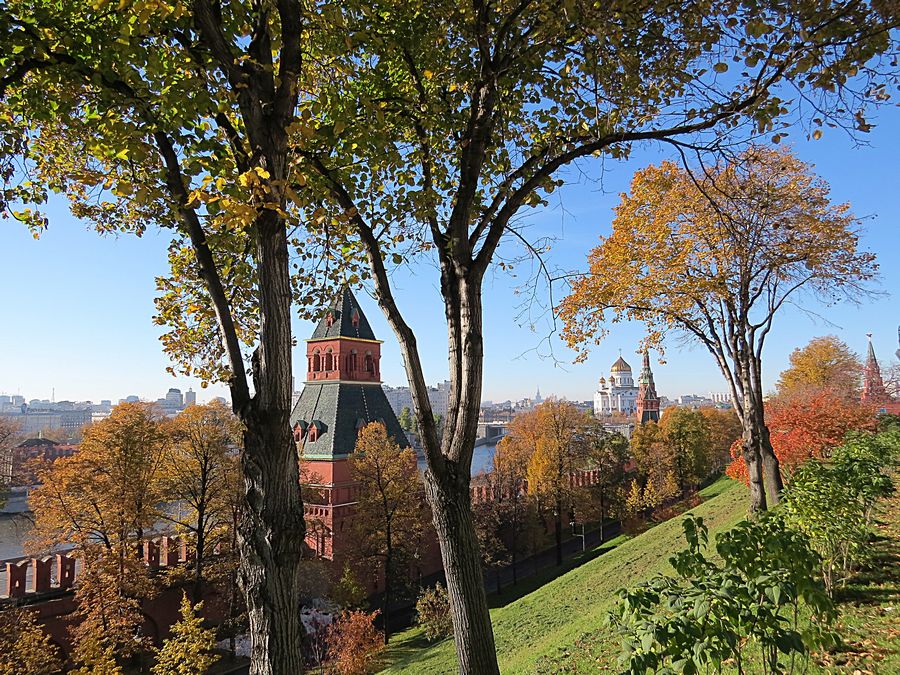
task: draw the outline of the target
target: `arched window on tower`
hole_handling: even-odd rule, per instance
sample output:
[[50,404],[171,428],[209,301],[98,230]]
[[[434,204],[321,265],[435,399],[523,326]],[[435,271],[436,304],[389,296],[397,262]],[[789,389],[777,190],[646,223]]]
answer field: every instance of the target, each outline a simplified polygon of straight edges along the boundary
[[357,352],[354,348],[349,355],[349,369],[351,372],[358,370],[358,356]]
[[321,357],[318,349],[313,352],[312,362],[312,366],[311,370],[314,372],[319,372],[321,369]]
[[372,356],[371,352],[367,351],[365,355],[365,371],[369,373],[374,373],[374,360]]
[[333,370],[333,357],[331,348],[327,348],[324,360],[324,370],[329,371]]

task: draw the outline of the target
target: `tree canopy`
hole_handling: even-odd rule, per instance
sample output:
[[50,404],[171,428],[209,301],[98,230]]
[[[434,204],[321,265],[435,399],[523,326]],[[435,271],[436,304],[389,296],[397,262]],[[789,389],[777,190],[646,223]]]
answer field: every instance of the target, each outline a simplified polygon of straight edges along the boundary
[[863,370],[862,360],[843,341],[833,335],[813,338],[806,346],[795,348],[789,356],[790,366],[780,374],[777,384],[777,391],[780,396],[789,396],[793,394],[802,394],[805,390],[827,388],[848,399],[859,399]]
[[767,506],[762,476],[765,472],[770,500],[777,502],[783,484],[763,417],[762,354],[777,314],[804,294],[827,301],[859,297],[878,272],[874,254],[859,248],[857,222],[847,204],[831,204],[828,185],[788,151],[752,145],[733,159],[694,171],[667,162],[638,171],[616,211],[612,234],[589,253],[590,274],[576,280],[561,307],[567,341],[584,355],[587,344],[599,341],[608,331],[607,321],[639,320],[647,326],[649,344],[657,345],[671,332],[701,343],[714,357],[731,390],[733,404],[742,421],[746,460],[750,466],[752,508],[757,511]]

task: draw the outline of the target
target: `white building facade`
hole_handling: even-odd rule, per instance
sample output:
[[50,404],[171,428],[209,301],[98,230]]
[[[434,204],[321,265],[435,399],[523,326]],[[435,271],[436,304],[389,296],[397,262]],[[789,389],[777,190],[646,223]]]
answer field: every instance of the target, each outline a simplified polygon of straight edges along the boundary
[[[432,387],[428,387],[428,395],[432,408],[433,413],[442,417],[446,415],[449,405],[450,381],[443,381]],[[409,387],[391,387],[387,385],[383,385],[384,392],[395,414],[399,416],[403,408],[409,408],[411,412],[413,408],[412,396]]]
[[616,414],[633,415],[636,411],[636,405],[639,389],[635,384],[630,366],[621,356],[611,366],[609,379],[600,377],[598,388],[594,396],[594,414],[598,417]]

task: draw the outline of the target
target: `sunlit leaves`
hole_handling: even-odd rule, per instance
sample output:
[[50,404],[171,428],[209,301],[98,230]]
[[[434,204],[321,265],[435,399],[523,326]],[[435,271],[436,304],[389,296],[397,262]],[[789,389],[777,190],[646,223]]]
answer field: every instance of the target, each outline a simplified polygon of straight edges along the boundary
[[847,205],[831,205],[827,185],[788,152],[754,147],[732,162],[689,172],[670,163],[646,168],[635,175],[630,192],[617,208],[612,234],[588,255],[592,274],[577,281],[561,308],[566,321],[565,336],[574,347],[604,335],[606,320],[643,320],[648,328],[648,342],[658,343],[664,334],[676,329],[712,345],[730,324],[734,331],[756,332],[769,325],[776,311],[801,288],[829,301],[846,295],[855,296],[877,271],[873,253],[859,250],[856,222]]

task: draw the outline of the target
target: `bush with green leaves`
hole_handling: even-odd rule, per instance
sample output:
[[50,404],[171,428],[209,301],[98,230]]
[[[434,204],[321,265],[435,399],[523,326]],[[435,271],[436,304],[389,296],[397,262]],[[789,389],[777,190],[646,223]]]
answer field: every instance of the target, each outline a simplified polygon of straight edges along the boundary
[[843,445],[835,449],[830,460],[808,460],[796,470],[783,496],[782,507],[787,522],[808,537],[811,545],[821,557],[821,572],[827,591],[831,596],[836,583],[846,580],[854,569],[865,561],[872,535],[871,525],[873,510],[877,502],[891,493],[894,488],[888,470],[894,463],[899,439],[895,431],[876,434],[851,434]]
[[[778,513],[768,513],[753,521],[746,521],[718,536],[714,547],[718,557],[710,556],[707,529],[701,518],[689,516],[682,522],[688,548],[669,559],[677,576],[660,575],[620,594],[621,601],[609,618],[624,639],[620,665],[629,673],[682,673],[717,672],[727,665],[743,674],[751,665],[767,674],[793,672],[806,662],[811,649],[833,644],[835,635],[828,629],[834,617],[834,607],[817,575],[820,560],[804,536],[789,527]],[[813,617],[811,621],[800,621],[800,615]],[[760,659],[755,665],[747,662],[752,658]]]
[[431,641],[445,638],[451,636],[453,631],[448,592],[438,581],[435,587],[424,589],[420,594],[416,603],[417,621],[418,625],[422,627],[426,638]]

